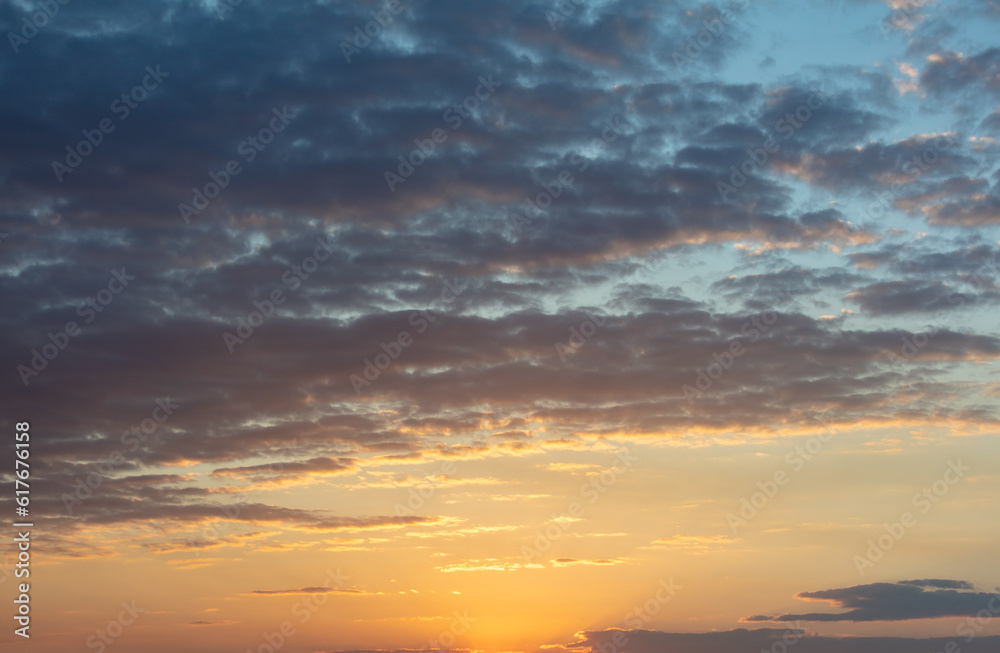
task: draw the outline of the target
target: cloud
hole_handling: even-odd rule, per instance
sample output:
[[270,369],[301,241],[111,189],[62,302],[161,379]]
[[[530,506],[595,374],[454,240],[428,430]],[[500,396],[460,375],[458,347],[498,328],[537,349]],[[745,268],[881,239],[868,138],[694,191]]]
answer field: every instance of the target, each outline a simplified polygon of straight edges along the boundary
[[353,589],[342,589],[319,586],[321,587],[308,587],[296,589],[266,590],[255,590],[245,593],[245,595],[258,596],[283,596],[288,595],[311,594],[343,593],[346,594],[364,594],[364,591]]
[[626,561],[619,559],[596,559],[592,560],[568,558],[558,558],[551,561],[552,566],[557,567],[561,567],[578,566],[582,565],[587,566],[612,566],[624,563]]
[[231,625],[236,624],[241,622],[230,620],[220,620],[216,621],[202,620],[195,621],[189,622],[185,625],[200,626],[210,626]]
[[776,616],[755,615],[744,620],[750,622],[795,622],[799,621],[828,622],[849,621],[856,622],[879,621],[893,621],[950,617],[971,617],[984,610],[994,615],[1000,614],[1000,595],[970,591],[956,591],[972,589],[965,581],[935,580],[917,580],[894,583],[876,583],[846,588],[800,593],[796,597],[803,600],[825,601],[837,607],[850,609],[841,613],[819,613],[787,614]]
[[903,140],[888,143],[874,142],[862,145],[819,150],[815,149],[805,153],[796,161],[787,163],[786,170],[816,186],[839,190],[862,190],[870,192],[897,184],[909,184],[920,178],[953,175],[972,168],[974,161],[962,156],[953,144],[956,134],[914,135]]
[[910,585],[925,588],[938,588],[964,590],[975,590],[974,586],[970,583],[965,581],[933,579],[922,579],[924,580],[901,581],[897,584],[902,585]]
[[979,227],[1000,223],[1000,198],[993,194],[978,193],[968,197],[935,204],[930,204],[920,207],[930,222],[934,224]]
[[920,76],[920,87],[939,97],[945,97],[980,87],[993,93],[1000,93],[1000,48],[990,48],[970,56],[966,56],[960,52],[946,52],[929,56]]
[[523,558],[486,558],[484,559],[472,559],[440,566],[435,568],[443,573],[495,571],[508,572],[529,569],[541,569],[542,565],[535,563],[526,563]]
[[214,470],[211,475],[217,477],[247,478],[256,481],[285,476],[289,477],[306,476],[312,477],[345,473],[355,469],[356,463],[355,459],[345,458],[334,459],[327,457],[318,457],[306,461],[284,462],[274,462],[266,464],[232,468],[222,468]]
[[611,646],[624,653],[729,653],[736,651],[779,650],[783,647],[793,649],[798,653],[921,653],[944,650],[946,645],[959,642],[965,653],[991,653],[1000,643],[1000,636],[980,637],[968,642],[954,638],[839,637],[821,636],[794,627],[786,630],[770,629],[740,629],[722,632],[700,633],[670,633],[646,630],[621,631],[616,629],[584,632],[578,635],[579,641],[565,646],[569,650],[587,650],[597,653]]
[[971,298],[964,296],[953,288],[942,282],[914,280],[900,280],[873,284],[850,292],[847,297],[858,304],[866,311],[873,315],[880,315],[955,310],[970,302]]
[[657,549],[675,548],[700,553],[722,546],[726,546],[737,541],[733,538],[728,536],[714,535],[709,536],[685,535],[670,536],[672,537],[661,538],[653,541],[651,545],[646,548]]

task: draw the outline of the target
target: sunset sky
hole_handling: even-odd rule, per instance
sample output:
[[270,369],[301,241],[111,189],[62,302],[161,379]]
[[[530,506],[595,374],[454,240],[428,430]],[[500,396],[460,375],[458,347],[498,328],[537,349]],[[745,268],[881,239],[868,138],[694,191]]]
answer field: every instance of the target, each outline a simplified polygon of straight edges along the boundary
[[[1000,0],[736,0],[714,3],[631,0],[143,0],[3,0],[0,4],[0,389],[3,649],[67,653],[312,653],[445,650],[467,653],[994,653],[1000,649],[1000,168]],[[15,578],[15,423],[31,422],[31,579]],[[31,582],[31,638],[14,635],[17,583]]]

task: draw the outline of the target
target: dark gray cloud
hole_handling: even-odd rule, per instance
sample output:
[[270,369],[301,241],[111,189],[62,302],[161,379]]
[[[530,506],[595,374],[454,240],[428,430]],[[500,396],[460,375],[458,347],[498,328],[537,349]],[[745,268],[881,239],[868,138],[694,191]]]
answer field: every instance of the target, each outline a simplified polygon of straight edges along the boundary
[[955,289],[941,282],[932,282],[917,280],[898,280],[869,285],[850,292],[847,297],[861,306],[863,310],[873,315],[934,312],[955,310],[971,303],[972,299],[963,295]]
[[938,588],[964,590],[975,590],[974,586],[970,583],[965,581],[934,579],[921,579],[923,580],[900,581],[898,585],[909,585],[926,588]]
[[929,58],[919,77],[921,87],[936,96],[941,97],[981,89],[994,93],[1000,93],[1000,48],[990,48],[974,54],[966,54],[955,52],[946,52]]
[[870,143],[863,146],[805,153],[795,170],[796,174],[814,184],[832,189],[845,190],[865,189],[869,191],[894,184],[909,184],[916,180],[956,174],[974,165],[974,160],[962,156],[957,136],[917,136],[893,143]]
[[983,243],[981,238],[950,240],[933,237],[904,243],[890,242],[881,243],[874,249],[849,253],[846,258],[855,266],[861,269],[877,269],[885,266],[892,274],[915,275],[948,279],[963,275],[982,278],[982,284],[991,283],[1000,271],[1000,250],[993,244]]
[[341,589],[321,586],[319,587],[308,587],[296,589],[270,590],[254,590],[246,593],[247,595],[260,596],[275,596],[305,594],[316,594],[337,593],[358,594],[362,592],[360,590],[346,589]]
[[343,473],[355,469],[356,463],[355,459],[346,458],[334,459],[327,457],[319,457],[304,461],[284,462],[274,462],[266,464],[240,467],[221,468],[213,471],[212,476],[220,477],[261,479],[277,476],[293,476],[313,474],[320,474]]
[[818,270],[794,266],[774,272],[759,273],[741,276],[732,275],[713,284],[712,290],[723,293],[731,300],[741,298],[749,310],[769,310],[775,307],[786,307],[793,299],[816,297],[823,291],[843,291],[867,277],[841,268]]
[[962,581],[930,580],[920,580],[896,583],[875,583],[838,589],[799,593],[796,597],[805,600],[825,601],[849,611],[838,613],[809,613],[772,616],[757,615],[745,619],[750,622],[770,621],[775,622],[892,621],[949,617],[972,617],[985,610],[987,614],[995,615],[1000,614],[1000,595],[973,591],[969,584]]
[[[950,642],[961,642],[962,650],[968,653],[988,653],[1000,644],[1000,637],[981,637],[967,643],[963,640],[943,638],[863,637],[840,638],[816,635],[797,628],[784,630],[774,629],[737,630],[708,633],[669,633],[645,630],[585,632],[581,641],[572,645],[569,650],[586,649],[596,653],[614,645],[616,649],[625,653],[728,653],[734,651],[765,651],[789,648],[801,653],[923,653],[942,650]],[[614,637],[620,642],[625,639],[624,645],[615,645]]]
[[1000,223],[1000,197],[991,193],[987,195],[981,194],[928,206],[923,209],[929,221],[934,224],[966,226],[976,228]]

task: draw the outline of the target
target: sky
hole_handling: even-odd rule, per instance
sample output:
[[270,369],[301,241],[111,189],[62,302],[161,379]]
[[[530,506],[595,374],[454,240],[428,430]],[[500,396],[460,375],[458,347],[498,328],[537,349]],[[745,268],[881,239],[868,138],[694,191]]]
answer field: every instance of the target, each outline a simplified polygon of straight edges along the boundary
[[[0,643],[5,651],[596,653],[993,653],[1000,648],[1000,439],[1000,170],[1000,3],[995,0],[738,0],[716,3],[627,0],[413,0],[264,2],[260,0],[1,0],[0,10],[0,430],[1,593],[7,608]],[[23,468],[31,491],[16,494]]]

